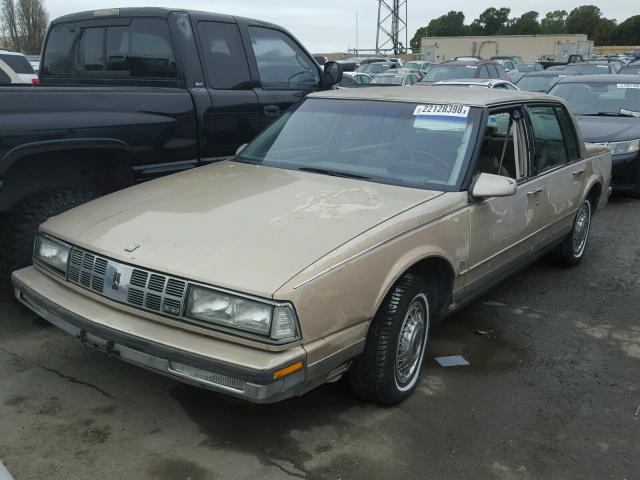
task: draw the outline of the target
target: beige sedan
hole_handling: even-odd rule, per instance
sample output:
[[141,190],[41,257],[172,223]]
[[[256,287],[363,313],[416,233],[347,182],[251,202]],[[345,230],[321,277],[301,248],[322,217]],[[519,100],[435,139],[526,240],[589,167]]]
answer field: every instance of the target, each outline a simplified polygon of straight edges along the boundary
[[586,252],[592,214],[606,206],[612,161],[607,149],[586,147],[564,102],[551,96],[505,91],[440,87],[436,88],[375,88],[332,91],[314,94],[282,116],[237,154],[236,158],[155,180],[99,199],[51,219],[42,226],[34,246],[34,265],[13,273],[16,298],[50,322],[89,345],[121,359],[188,382],[256,402],[272,402],[303,393],[346,374],[357,396],[382,404],[396,404],[410,395],[418,381],[431,326],[546,252],[554,250],[565,263],[577,264]]

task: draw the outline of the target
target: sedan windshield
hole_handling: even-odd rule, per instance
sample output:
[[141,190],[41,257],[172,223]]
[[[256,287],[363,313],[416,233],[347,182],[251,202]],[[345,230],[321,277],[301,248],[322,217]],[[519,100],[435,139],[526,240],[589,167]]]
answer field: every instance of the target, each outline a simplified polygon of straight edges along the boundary
[[379,62],[375,62],[358,67],[356,71],[362,73],[372,74],[379,73],[383,72],[391,68],[390,64],[381,63]]
[[404,75],[375,75],[371,80],[370,84],[387,85],[402,85],[403,83]]
[[588,65],[569,65],[564,68],[564,71],[572,75],[582,75],[605,74],[609,73],[609,65],[586,64]]
[[564,98],[577,115],[595,115],[640,116],[640,79],[636,82],[632,83],[612,81],[612,83],[596,82],[577,83],[573,82],[556,84],[549,94]]
[[562,76],[544,75],[546,76],[532,76],[526,75],[516,82],[516,86],[521,90],[533,92],[547,92]]
[[444,80],[460,79],[467,78],[474,78],[477,67],[469,65],[463,66],[438,66],[430,68],[426,73],[422,81],[433,82]]
[[315,99],[311,98],[286,113],[260,134],[236,157],[237,161],[335,176],[348,177],[383,183],[419,188],[447,191],[458,189],[468,162],[475,131],[481,116],[481,109],[460,105],[419,105],[412,103],[360,100]]

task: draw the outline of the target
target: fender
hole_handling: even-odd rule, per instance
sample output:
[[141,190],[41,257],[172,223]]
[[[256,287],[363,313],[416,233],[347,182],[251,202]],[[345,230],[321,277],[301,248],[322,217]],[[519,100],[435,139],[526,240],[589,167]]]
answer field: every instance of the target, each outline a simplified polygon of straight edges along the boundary
[[114,139],[104,138],[82,138],[80,139],[65,139],[27,143],[16,147],[8,151],[0,160],[0,179],[4,176],[15,162],[28,155],[58,151],[92,149],[117,149],[125,152],[129,152],[129,145],[122,141]]
[[432,259],[437,259],[444,260],[448,265],[452,273],[452,290],[454,287],[454,283],[458,273],[454,267],[454,264],[444,251],[432,245],[422,245],[406,252],[398,259],[390,270],[382,283],[376,298],[373,311],[374,313],[378,311],[383,300],[392,287],[402,275],[414,266],[425,260]]

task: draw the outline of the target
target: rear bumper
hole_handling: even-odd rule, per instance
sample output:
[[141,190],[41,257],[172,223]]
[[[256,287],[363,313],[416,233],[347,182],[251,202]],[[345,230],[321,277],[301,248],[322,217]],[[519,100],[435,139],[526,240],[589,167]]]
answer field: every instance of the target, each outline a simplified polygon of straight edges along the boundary
[[[164,325],[114,309],[76,292],[32,267],[13,272],[12,280],[17,300],[41,317],[85,344],[109,355],[181,381],[257,403],[272,403],[298,394],[307,380],[308,371],[305,350],[300,346],[281,352],[258,351],[250,347],[238,345]],[[274,379],[274,372],[300,361],[304,362],[303,368],[282,378]],[[250,359],[251,367],[237,361],[243,356]],[[126,331],[117,325],[127,325],[131,331]]]

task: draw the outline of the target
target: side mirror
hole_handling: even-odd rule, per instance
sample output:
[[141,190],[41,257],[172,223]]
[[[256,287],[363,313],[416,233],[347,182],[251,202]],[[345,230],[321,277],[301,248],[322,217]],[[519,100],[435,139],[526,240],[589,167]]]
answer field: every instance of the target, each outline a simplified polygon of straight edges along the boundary
[[333,61],[325,62],[323,75],[322,79],[322,83],[323,87],[328,88],[335,85],[341,81],[343,76],[342,67],[339,63]]
[[247,145],[246,143],[241,145],[236,149],[235,154],[237,156],[244,150]]
[[513,179],[508,177],[485,173],[481,173],[476,179],[472,187],[471,194],[474,198],[504,197],[514,195],[517,190],[517,182]]

